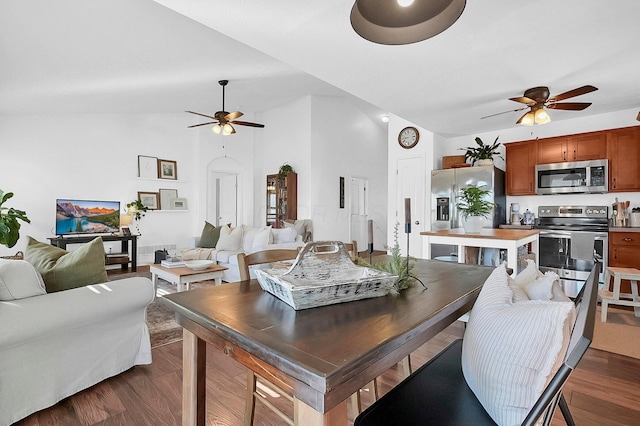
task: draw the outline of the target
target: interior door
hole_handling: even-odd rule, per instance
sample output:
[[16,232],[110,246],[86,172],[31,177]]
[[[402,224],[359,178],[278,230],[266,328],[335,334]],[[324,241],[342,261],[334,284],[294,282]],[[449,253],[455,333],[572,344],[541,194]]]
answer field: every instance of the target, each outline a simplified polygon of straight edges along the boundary
[[[410,198],[411,216],[411,232],[409,235],[409,254],[414,257],[418,258],[422,258],[422,238],[419,233],[424,230],[425,223],[427,222],[424,217],[425,189],[425,171],[424,160],[421,156],[412,158],[402,159],[397,160],[397,187],[396,214],[395,221],[399,223],[399,241],[401,252],[406,255],[407,240],[405,230],[405,199]],[[389,241],[390,246],[394,245],[394,240]]]
[[237,226],[237,175],[233,174],[223,174],[218,176],[216,180],[217,193],[216,202],[217,209],[216,220],[216,226],[231,223],[232,226]]
[[365,179],[352,177],[350,181],[350,239],[357,241],[358,250],[361,251],[367,247],[367,206],[368,202],[367,197],[367,191],[368,181]]

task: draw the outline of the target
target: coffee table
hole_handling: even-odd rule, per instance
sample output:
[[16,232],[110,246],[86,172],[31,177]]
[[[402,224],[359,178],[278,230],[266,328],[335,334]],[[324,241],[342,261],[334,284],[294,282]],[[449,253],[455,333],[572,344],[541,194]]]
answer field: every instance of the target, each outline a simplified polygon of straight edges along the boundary
[[177,286],[177,292],[188,290],[190,283],[199,281],[210,280],[214,280],[216,285],[222,284],[223,271],[229,268],[214,264],[203,270],[196,270],[186,267],[167,268],[158,264],[152,264],[150,267],[154,288],[157,288],[157,279],[161,278]]

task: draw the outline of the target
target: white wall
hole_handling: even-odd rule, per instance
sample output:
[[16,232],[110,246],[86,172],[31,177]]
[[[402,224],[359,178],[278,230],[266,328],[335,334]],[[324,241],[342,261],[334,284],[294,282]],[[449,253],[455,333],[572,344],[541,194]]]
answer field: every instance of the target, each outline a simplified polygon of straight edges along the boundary
[[[0,245],[0,255],[12,254],[24,249],[27,234],[45,243],[55,232],[55,198],[69,198],[120,201],[123,208],[129,202],[137,198],[137,191],[157,192],[161,188],[177,189],[179,197],[187,198],[189,208],[187,212],[151,211],[140,221],[141,236],[138,247],[171,244],[185,246],[198,206],[194,183],[197,178],[195,156],[196,141],[193,133],[188,132],[185,115],[167,114],[49,114],[45,115],[0,115],[0,141],[2,156],[0,171],[0,189],[16,193],[7,205],[26,211],[31,223],[22,225],[19,243],[12,250]],[[144,155],[177,161],[178,181],[137,178],[137,155]]]
[[[448,139],[442,137],[442,142],[436,145],[436,156],[439,168],[441,164],[442,155],[460,155],[465,153],[457,148],[473,146],[475,137],[479,135],[485,143],[492,142],[499,136],[499,141],[506,143],[518,141],[603,130],[624,127],[635,126],[640,124],[636,121],[637,109],[611,113],[559,121],[553,121],[545,125],[529,127],[519,126],[499,131]],[[519,202],[522,211],[528,209],[537,215],[537,206],[552,205],[605,205],[610,207],[617,197],[619,201],[630,201],[632,207],[640,206],[640,191],[631,193],[583,194],[552,195],[536,196],[513,196],[507,197],[507,206],[514,202]],[[495,165],[504,170],[504,162],[497,160]],[[504,159],[504,146],[501,153]]]

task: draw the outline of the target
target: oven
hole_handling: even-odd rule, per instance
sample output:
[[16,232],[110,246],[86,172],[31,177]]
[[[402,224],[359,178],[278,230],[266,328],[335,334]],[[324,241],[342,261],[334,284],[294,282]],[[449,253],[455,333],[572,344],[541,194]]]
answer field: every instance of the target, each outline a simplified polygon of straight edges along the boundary
[[602,265],[599,282],[603,282],[604,270],[607,266],[608,254],[608,210],[606,206],[540,206],[538,210],[538,219],[535,228],[540,230],[539,239],[539,256],[538,265],[541,272],[552,271],[559,275],[562,288],[569,297],[575,297],[584,283],[596,262]]

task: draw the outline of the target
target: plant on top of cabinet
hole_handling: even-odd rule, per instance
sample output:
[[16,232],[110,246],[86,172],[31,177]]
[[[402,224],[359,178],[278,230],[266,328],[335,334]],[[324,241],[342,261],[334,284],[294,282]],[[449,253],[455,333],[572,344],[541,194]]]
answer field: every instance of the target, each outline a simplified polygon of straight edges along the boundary
[[287,164],[289,163],[284,163],[280,168],[278,174],[278,179],[282,181],[287,174],[294,171],[291,165]]
[[[471,158],[473,166],[478,162],[482,165],[493,164],[493,158],[496,157],[503,158],[497,154],[499,154],[499,148],[501,144],[498,141],[499,135],[495,140],[493,144],[485,144],[480,137],[476,137],[475,141],[478,146],[474,147],[458,148],[461,150],[466,150],[465,155],[465,161]],[[481,161],[483,160],[491,160],[489,161]]]

